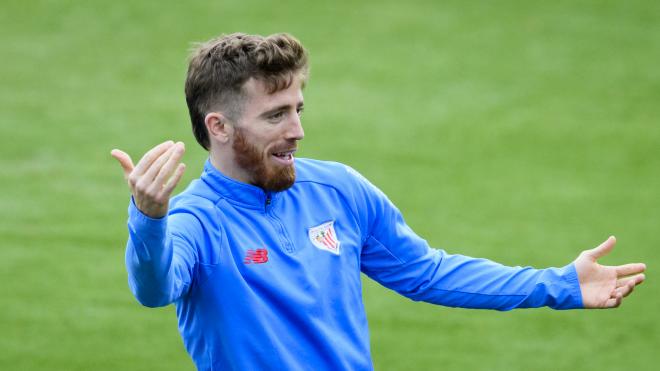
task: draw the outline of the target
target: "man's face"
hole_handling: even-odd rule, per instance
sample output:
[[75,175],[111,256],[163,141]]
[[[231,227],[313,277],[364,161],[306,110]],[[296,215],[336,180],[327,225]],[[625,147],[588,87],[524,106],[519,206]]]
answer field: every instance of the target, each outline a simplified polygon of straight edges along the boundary
[[297,142],[305,137],[300,119],[303,107],[303,97],[301,87],[302,81],[300,77],[294,77],[292,84],[285,89],[269,95],[263,82],[253,79],[248,80],[244,87],[246,94],[242,115],[234,127],[234,133],[232,139],[232,146],[235,162],[239,171],[248,182],[269,191],[282,191],[292,186],[295,180],[294,155],[297,149]]

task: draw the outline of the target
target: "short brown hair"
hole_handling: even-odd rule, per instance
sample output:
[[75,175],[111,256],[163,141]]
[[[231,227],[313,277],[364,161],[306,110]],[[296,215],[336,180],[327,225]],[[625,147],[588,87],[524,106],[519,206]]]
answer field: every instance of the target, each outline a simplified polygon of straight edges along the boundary
[[207,113],[217,109],[222,111],[231,120],[237,120],[242,112],[243,94],[242,87],[251,77],[264,82],[270,93],[288,88],[292,82],[294,74],[302,72],[304,84],[308,74],[307,52],[300,42],[291,35],[284,33],[266,36],[235,33],[227,35],[223,35],[198,45],[191,54],[185,86],[185,93],[193,130],[196,140],[209,151],[210,143],[204,120]]

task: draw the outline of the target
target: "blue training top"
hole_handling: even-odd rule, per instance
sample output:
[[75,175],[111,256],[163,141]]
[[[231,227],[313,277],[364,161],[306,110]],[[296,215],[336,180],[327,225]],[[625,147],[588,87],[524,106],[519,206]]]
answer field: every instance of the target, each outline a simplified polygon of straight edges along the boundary
[[169,214],[161,219],[152,219],[141,213],[132,201],[129,207],[129,237],[126,253],[130,289],[141,304],[152,307],[176,303],[179,329],[187,350],[199,370],[246,370],[269,369],[292,370],[372,370],[367,321],[363,304],[360,272],[409,298],[447,306],[504,310],[516,308],[548,306],[558,309],[582,308],[581,293],[574,265],[540,270],[530,268],[506,267],[488,260],[450,254],[431,248],[407,226],[398,210],[383,193],[352,169],[342,164],[305,159],[295,159],[297,178],[292,187],[282,192],[265,192],[260,188],[225,177],[207,161],[201,178],[193,181],[186,190],[172,199]]

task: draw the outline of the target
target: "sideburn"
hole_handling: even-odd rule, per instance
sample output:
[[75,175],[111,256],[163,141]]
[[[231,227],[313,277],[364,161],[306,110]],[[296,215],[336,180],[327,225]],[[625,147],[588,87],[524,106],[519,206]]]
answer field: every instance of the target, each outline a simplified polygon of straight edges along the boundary
[[252,178],[250,183],[259,187],[267,191],[279,192],[288,189],[294,184],[296,175],[294,166],[273,168],[268,166],[267,161],[257,147],[248,142],[247,138],[242,128],[235,127],[235,133],[232,146],[237,164],[247,172]]

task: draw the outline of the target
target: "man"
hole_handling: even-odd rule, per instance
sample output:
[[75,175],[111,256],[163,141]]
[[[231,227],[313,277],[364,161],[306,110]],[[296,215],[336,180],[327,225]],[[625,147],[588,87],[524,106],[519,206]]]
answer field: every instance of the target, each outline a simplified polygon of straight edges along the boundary
[[179,328],[187,349],[199,369],[363,370],[372,368],[367,323],[361,295],[360,272],[409,298],[448,306],[505,310],[516,308],[548,306],[556,309],[616,307],[643,279],[644,264],[603,267],[595,261],[612,250],[615,243],[613,236],[596,248],[582,252],[574,262],[562,268],[537,269],[503,266],[484,259],[476,259],[432,249],[406,225],[400,213],[382,192],[353,170],[341,164],[294,158],[298,143],[304,136],[300,118],[303,108],[303,88],[308,77],[307,52],[295,38],[285,34],[262,36],[231,34],[204,43],[192,54],[186,82],[186,97],[196,140],[210,152],[202,176],[169,203],[170,195],[183,174],[184,143],[165,142],[153,148],[134,166],[128,154],[114,149],[112,154],[122,166],[132,194],[128,220],[129,236],[126,257],[130,288],[141,304],[154,307],[176,303]]

